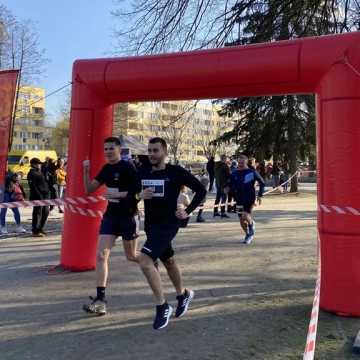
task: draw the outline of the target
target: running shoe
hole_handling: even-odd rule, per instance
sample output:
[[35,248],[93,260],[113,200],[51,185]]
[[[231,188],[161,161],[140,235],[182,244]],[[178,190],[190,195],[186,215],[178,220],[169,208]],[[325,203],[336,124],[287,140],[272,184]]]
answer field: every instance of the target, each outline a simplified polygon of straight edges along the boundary
[[4,226],[2,226],[0,231],[1,235],[7,235],[8,233],[8,231],[6,227]]
[[173,308],[167,303],[162,304],[164,305],[160,305],[156,306],[156,315],[154,320],[153,327],[155,330],[159,330],[164,328],[168,325],[169,321],[170,318],[173,312]]
[[196,222],[201,223],[207,222],[206,221],[203,217],[199,216],[201,217],[197,217]]
[[189,306],[191,302],[194,297],[194,291],[185,289],[185,290],[184,294],[176,297],[178,301],[178,305],[176,310],[175,317],[178,318],[182,317],[187,311]]
[[248,225],[249,230],[248,234],[249,232],[249,235],[254,236],[256,227],[256,224],[254,220],[253,221],[251,225]]
[[35,237],[41,238],[44,237],[44,236],[45,235],[40,232],[32,232],[32,236]]
[[250,245],[254,238],[254,236],[249,233],[250,234],[246,234],[244,239],[243,244]]
[[220,217],[221,216],[218,212],[214,212],[213,217]]
[[21,226],[17,226],[16,229],[16,233],[20,234],[28,232]]
[[225,213],[222,213],[221,216],[221,218],[230,218],[230,216]]
[[84,304],[83,306],[83,310],[88,313],[95,314],[99,316],[105,315],[106,313],[106,301],[104,300],[98,299],[100,298],[89,296],[91,297],[89,297],[91,301],[90,304]]

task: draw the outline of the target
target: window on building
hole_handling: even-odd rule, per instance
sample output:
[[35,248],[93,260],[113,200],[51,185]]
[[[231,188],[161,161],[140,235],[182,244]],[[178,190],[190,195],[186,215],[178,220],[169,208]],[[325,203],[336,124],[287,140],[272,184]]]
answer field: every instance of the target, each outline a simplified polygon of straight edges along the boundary
[[135,122],[129,122],[129,129],[136,129],[137,131],[138,127],[138,124]]
[[31,135],[32,135],[32,139],[41,139],[42,137],[42,133],[33,132]]
[[198,150],[197,153],[198,156],[203,156],[204,155],[204,151],[200,150]]
[[133,110],[129,110],[128,114],[130,118],[131,117],[136,117],[137,116],[137,112]]
[[162,115],[161,117],[162,121],[170,121],[171,117],[168,115]]
[[176,111],[178,109],[178,105],[176,104],[171,104],[171,110]]
[[149,119],[154,121],[155,120],[159,120],[160,118],[160,114],[156,113],[149,113],[148,116]]
[[38,115],[43,115],[44,113],[44,109],[39,107],[33,107],[32,109],[32,113]]
[[171,109],[171,104],[167,103],[162,103],[162,108],[165,109]]

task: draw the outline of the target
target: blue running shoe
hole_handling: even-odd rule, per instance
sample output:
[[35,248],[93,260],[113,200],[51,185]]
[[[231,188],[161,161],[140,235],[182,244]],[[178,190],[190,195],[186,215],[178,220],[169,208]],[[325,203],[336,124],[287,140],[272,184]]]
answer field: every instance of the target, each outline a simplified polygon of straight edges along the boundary
[[249,224],[248,227],[249,231],[248,229],[248,234],[252,236],[254,236],[256,227],[256,224],[254,220],[253,220],[252,224]]
[[156,330],[162,329],[166,327],[173,312],[173,309],[169,304],[165,303],[161,305],[156,306],[156,315],[154,320],[153,327]]
[[175,315],[176,318],[180,318],[181,317],[186,313],[191,302],[194,297],[194,291],[186,289],[183,295],[177,296],[178,304]]
[[249,233],[247,234],[246,234],[244,239],[243,244],[250,245],[253,240],[254,236]]

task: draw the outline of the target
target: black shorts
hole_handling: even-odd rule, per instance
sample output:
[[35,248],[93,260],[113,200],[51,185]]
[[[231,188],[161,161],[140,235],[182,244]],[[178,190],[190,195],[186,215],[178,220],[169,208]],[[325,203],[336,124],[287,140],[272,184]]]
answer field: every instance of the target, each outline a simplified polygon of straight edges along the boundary
[[251,214],[253,209],[254,203],[250,203],[252,204],[238,204],[236,205],[238,212],[239,217],[241,216],[243,212],[245,212]]
[[118,217],[120,218],[104,216],[101,223],[100,230],[100,235],[110,235],[121,236],[123,239],[128,241],[133,240],[137,237],[137,227],[136,222],[133,216],[129,217]]
[[149,256],[155,261],[159,258],[163,262],[169,259],[174,256],[174,251],[172,247],[172,241],[175,237],[179,229],[178,226],[170,227],[166,227],[159,225],[153,225],[145,230],[147,239],[141,251],[143,253]]
[[190,218],[189,216],[188,218],[179,220],[179,227],[182,228],[186,228],[189,222]]

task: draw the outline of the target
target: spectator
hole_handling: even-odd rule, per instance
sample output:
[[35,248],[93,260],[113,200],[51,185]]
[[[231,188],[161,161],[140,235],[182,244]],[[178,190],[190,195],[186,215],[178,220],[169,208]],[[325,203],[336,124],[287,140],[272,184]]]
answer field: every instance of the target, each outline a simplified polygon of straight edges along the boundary
[[211,192],[213,191],[213,187],[215,176],[215,163],[213,155],[208,161],[206,167],[207,173],[208,171],[209,179],[209,192]]
[[[209,179],[207,175],[206,174],[205,169],[203,169],[199,177],[199,181],[206,190],[209,184]],[[203,213],[203,208],[206,202],[206,195],[200,205],[200,209],[199,209],[196,221],[200,223],[206,222],[202,215]]]
[[288,187],[289,183],[288,184],[289,176],[289,171],[287,163],[284,163],[284,164],[281,170],[280,177],[280,184],[283,184],[283,191],[286,192],[288,191]]
[[[190,202],[191,202],[189,197],[187,194],[187,189],[184,185],[180,187],[180,194],[179,194],[177,203],[178,209],[183,209],[187,208],[190,204]],[[183,228],[187,227],[190,217],[185,218],[187,219],[183,219],[179,220],[180,225],[178,226],[182,228]]]
[[266,179],[267,175],[266,170],[265,161],[261,161],[258,166],[257,170],[260,175],[263,179]]
[[255,160],[254,158],[250,158],[248,161],[248,168],[254,170],[256,170],[255,165]]
[[[57,195],[57,192],[55,186],[57,181],[56,180],[56,166],[53,160],[49,158],[46,158],[46,160],[41,169],[42,172],[48,185],[50,197],[50,199],[56,199]],[[50,208],[50,213],[53,209],[55,205],[51,205]]]
[[[220,161],[215,164],[215,174],[216,186],[217,190],[213,216],[221,216],[222,218],[226,218],[230,217],[225,213],[225,205],[227,197],[226,192],[225,194],[225,189],[228,185],[230,180],[230,168],[227,163],[228,163],[228,158],[226,155],[222,155]],[[221,215],[219,214],[218,209],[219,203],[221,208]]]
[[277,188],[279,186],[280,176],[280,169],[279,162],[275,161],[277,162],[274,162],[272,169],[273,187],[273,188]]
[[[33,158],[30,162],[31,168],[28,174],[27,179],[29,184],[30,192],[30,200],[44,200],[49,199],[50,194],[49,187],[44,175],[41,170],[41,161],[37,158]],[[33,208],[32,221],[32,233],[34,237],[43,237],[46,235],[43,230],[47,220],[49,213],[49,206],[36,206]]]
[[[26,196],[25,192],[23,188],[20,183],[20,179],[21,179],[19,175],[15,173],[7,176],[5,184],[4,198],[4,202],[24,201]],[[25,233],[26,231],[21,224],[21,218],[20,213],[18,208],[12,208],[13,213],[15,221],[17,226],[16,229],[16,233]],[[1,234],[9,234],[6,226],[6,219],[7,209],[2,207],[0,214],[1,224]]]
[[[228,199],[227,211],[228,213],[232,212],[236,213],[236,204],[232,204],[233,201],[235,200],[234,195],[232,188],[231,187],[228,193]],[[234,159],[231,163],[230,170],[231,174],[235,171],[236,171],[238,166],[238,162],[235,160]]]
[[[63,159],[59,159],[56,165],[56,172],[55,170],[56,178],[57,196],[59,199],[63,199],[64,189],[66,185],[66,171],[64,165],[64,161]],[[59,213],[63,213],[64,212],[61,207],[61,206],[58,207]]]

